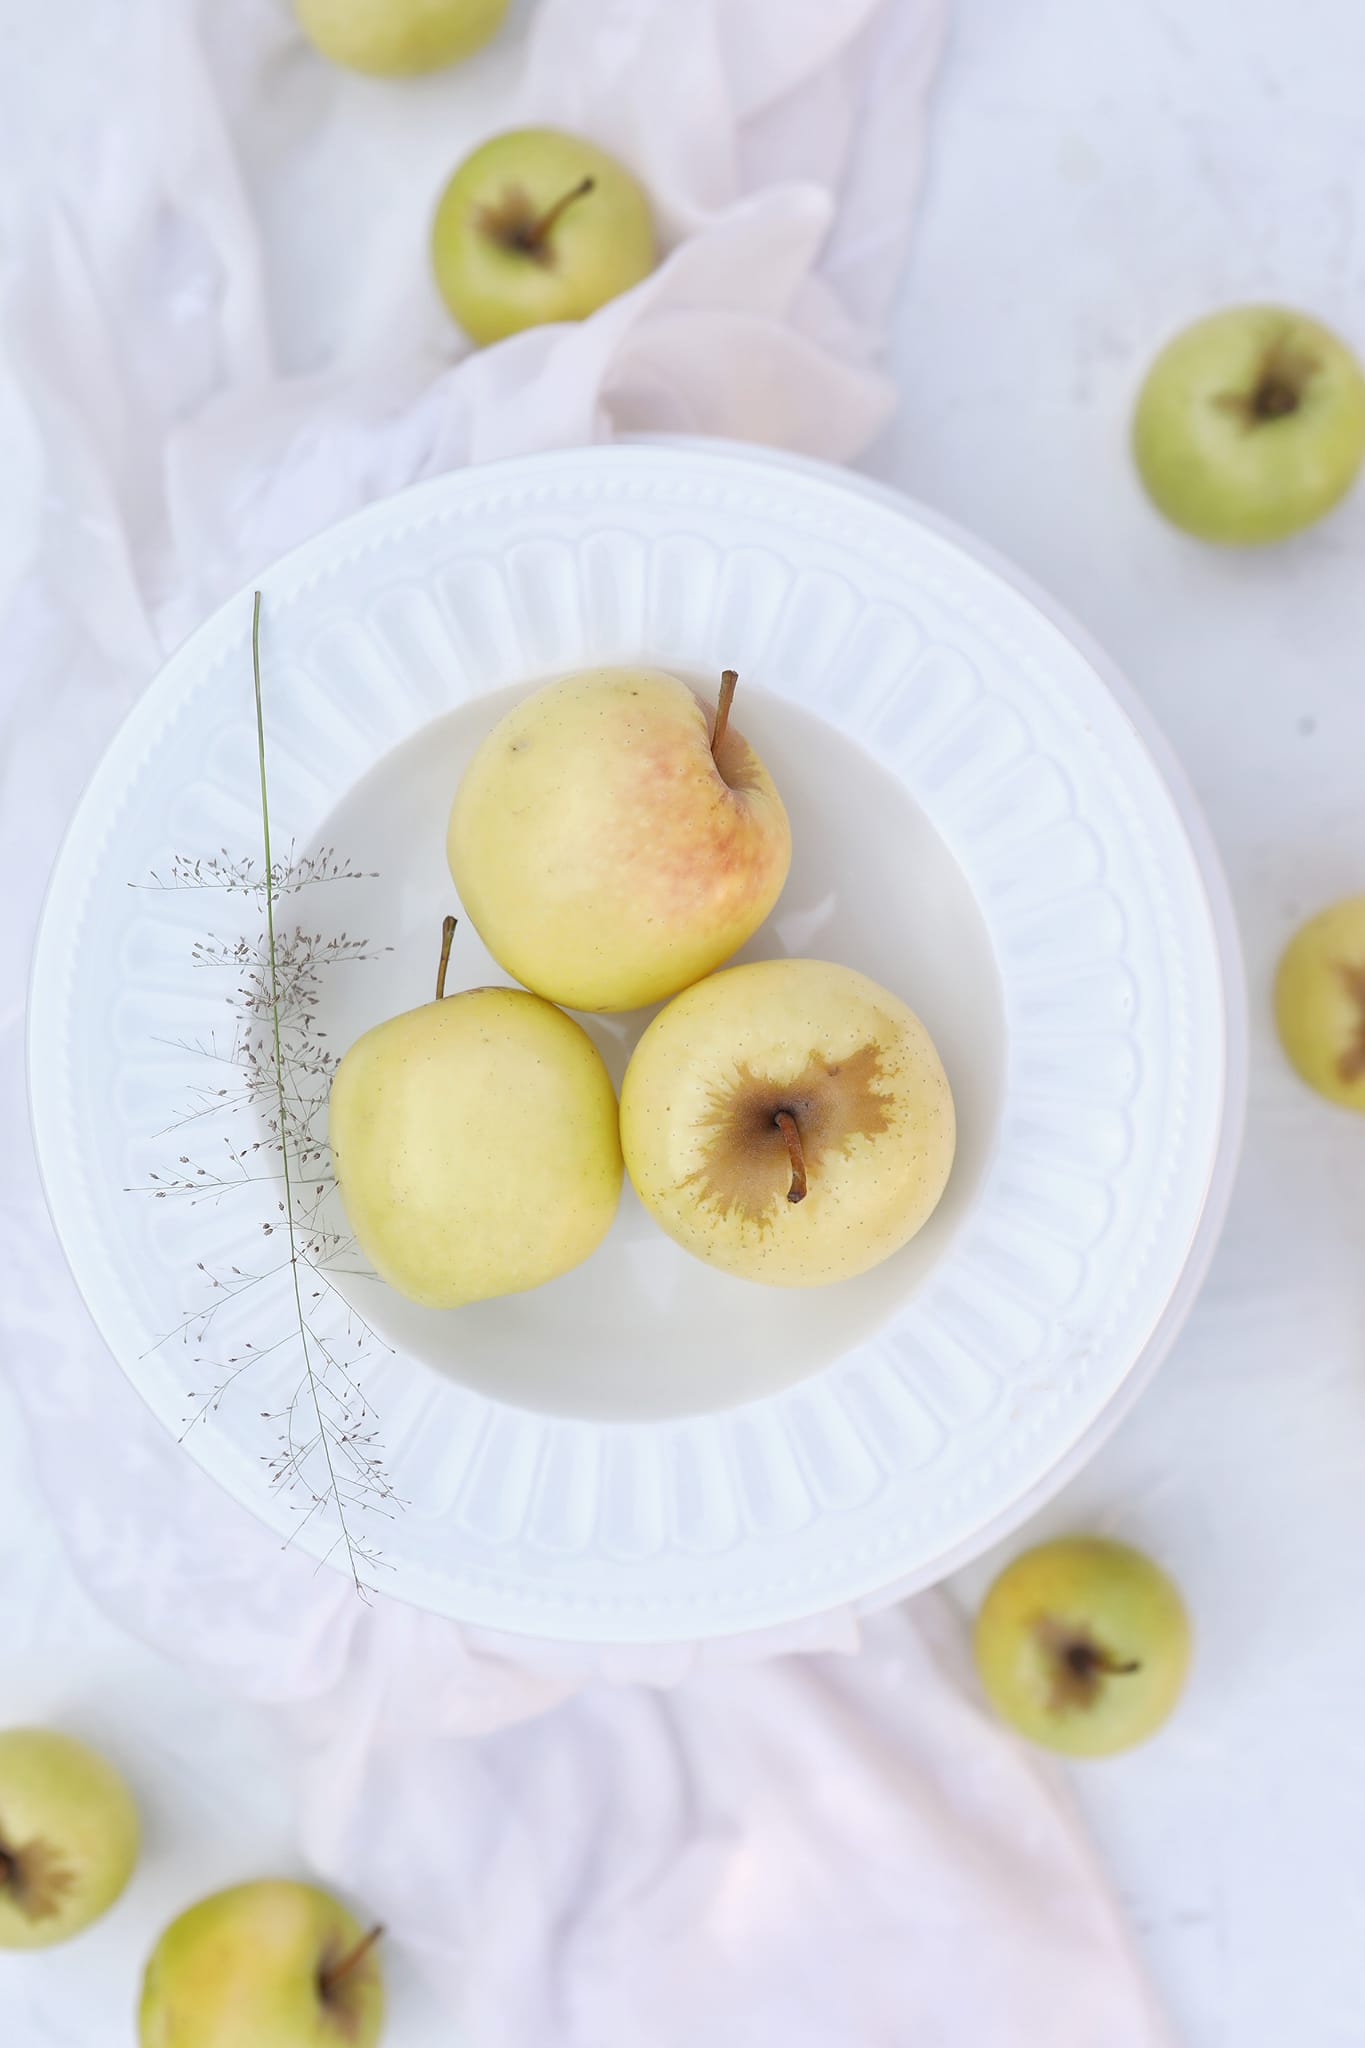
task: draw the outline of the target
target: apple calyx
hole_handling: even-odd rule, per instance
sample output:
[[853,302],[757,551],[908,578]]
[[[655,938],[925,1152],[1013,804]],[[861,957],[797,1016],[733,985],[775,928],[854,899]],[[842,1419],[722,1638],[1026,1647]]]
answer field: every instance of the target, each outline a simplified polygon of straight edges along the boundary
[[589,174],[538,215],[534,212],[531,200],[520,187],[507,188],[497,206],[483,208],[479,219],[483,230],[509,250],[526,255],[547,267],[554,261],[547,238],[567,209],[595,190],[596,179]]
[[439,1001],[444,998],[445,984],[453,939],[457,924],[455,916],[449,914],[443,919],[442,934],[442,943],[436,981],[435,999]]
[[1344,962],[1337,962],[1337,972],[1349,998],[1357,1007],[1359,1015],[1355,1033],[1338,1060],[1337,1071],[1341,1081],[1350,1085],[1365,1075],[1365,965],[1354,965]]
[[21,1849],[9,1849],[0,1840],[0,1894],[8,1893],[23,1917],[35,1922],[54,1917],[59,1912],[63,1898],[73,1890],[76,1881],[75,1873],[64,1863],[56,1850],[38,1837]]
[[799,1127],[795,1118],[787,1109],[781,1109],[774,1115],[774,1123],[781,1132],[786,1143],[792,1172],[791,1184],[786,1198],[789,1203],[798,1203],[804,1199],[808,1191],[806,1168]]
[[385,1932],[383,1924],[376,1924],[348,1951],[334,1961],[325,1963],[319,1969],[317,1979],[318,1996],[324,2006],[336,2005],[338,1990],[370,1953]]
[[1319,358],[1303,350],[1294,348],[1286,337],[1279,337],[1268,346],[1261,360],[1254,382],[1247,392],[1223,392],[1214,401],[1220,409],[1238,415],[1248,428],[1286,418],[1298,410],[1309,383],[1320,367]]
[[1105,1678],[1133,1675],[1142,1668],[1139,1659],[1123,1659],[1099,1643],[1084,1629],[1069,1627],[1048,1620],[1039,1624],[1038,1634],[1054,1666],[1051,1706],[1056,1710],[1091,1707]]

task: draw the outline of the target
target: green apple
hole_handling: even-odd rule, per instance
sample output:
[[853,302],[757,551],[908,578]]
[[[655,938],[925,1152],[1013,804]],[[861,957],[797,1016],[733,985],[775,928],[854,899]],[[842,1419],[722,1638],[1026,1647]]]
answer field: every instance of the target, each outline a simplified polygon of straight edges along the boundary
[[1337,902],[1305,923],[1292,937],[1281,958],[1275,983],[1275,1013],[1279,1034],[1287,1055],[1302,1078],[1333,1102],[1365,1112],[1365,893]]
[[301,28],[320,53],[334,62],[362,72],[390,76],[429,72],[456,62],[480,47],[496,32],[506,12],[509,0],[294,0]]
[[728,719],[735,672],[727,671],[715,720],[687,684],[662,670],[594,669],[560,679],[526,697],[495,726],[476,753],[456,793],[446,846],[452,877],[477,931],[504,969],[542,996],[584,1011],[625,1011],[661,1000],[711,971],[748,939],[772,909],[786,880],[792,848],[785,808],[762,763]]
[[330,1142],[338,1189],[356,1240],[384,1280],[414,1302],[444,1308],[534,1287],[580,1264],[601,1242],[617,1209],[623,1175],[615,1094],[602,1058],[582,1027],[541,997],[516,989],[484,987],[445,997],[445,967],[454,920],[448,920],[435,1001],[382,1023],[359,1038],[339,1063],[329,1096]]
[[136,1860],[140,1826],[131,1795],[121,1776],[100,1756],[70,1736],[52,1730],[17,1728],[0,1732],[0,1948],[33,1949],[64,1941],[97,1919],[123,1891]]
[[621,1091],[621,1131],[628,1172],[643,1204],[670,1235],[696,1257],[753,1281],[808,1287],[850,1277],[884,1260],[921,1229],[943,1194],[955,1151],[954,1107],[948,1081],[928,1033],[905,1003],[853,969],[822,961],[782,959],[735,967],[689,987],[655,1018],[634,1050]]
[[443,191],[432,226],[432,257],[438,288],[455,319],[477,344],[488,344],[535,325],[580,320],[643,279],[655,267],[656,251],[648,203],[638,183],[619,161],[580,137],[547,128],[510,131],[485,143],[460,165]]
[[1355,356],[1335,334],[1307,315],[1283,307],[1257,305],[1223,309],[1182,331],[1158,355],[1140,392],[1132,431],[1139,474],[1155,504],[1173,523],[1206,540],[1240,545],[1275,541],[1311,524],[1339,500],[1354,480],[1365,454],[1365,377]]
[[1190,1654],[1189,1623],[1174,1583],[1148,1558],[1124,1544],[1099,1538],[1067,1538],[1046,1543],[1017,1557],[993,1583],[981,1608],[975,1630],[975,1656],[986,1691],[1002,1717],[1035,1742],[1072,1756],[1096,1756],[1128,1748],[1149,1736],[1170,1714],[1184,1685]]
[[365,1931],[338,1901],[317,1887],[291,1881],[257,1881],[215,1893],[184,1912],[163,1932],[146,1967],[139,2011],[139,2048],[375,2048],[383,2026],[383,1990],[374,1948],[381,1929]]

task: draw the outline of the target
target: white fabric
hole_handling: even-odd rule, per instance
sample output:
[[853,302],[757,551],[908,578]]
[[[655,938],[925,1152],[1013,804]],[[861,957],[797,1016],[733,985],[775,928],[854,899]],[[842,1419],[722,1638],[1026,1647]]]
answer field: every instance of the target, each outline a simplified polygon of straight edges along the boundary
[[[314,1862],[426,1955],[473,2039],[507,2048],[607,2048],[634,2043],[932,2044],[982,2048],[1147,2048],[1161,2033],[1112,1905],[1053,1781],[974,1705],[949,1609],[927,1600],[861,1627],[841,1613],[776,1638],[663,1652],[583,1652],[490,1639],[389,1602],[362,1607],[345,1581],[288,1552],[216,1490],[146,1416],[83,1318],[41,1207],[22,1109],[21,997],[14,975],[3,1008],[5,1353],[33,1430],[34,1454],[75,1560],[97,1598],[142,1636],[290,1715],[303,1753],[305,1844]],[[274,554],[369,499],[456,464],[644,427],[733,433],[843,459],[857,454],[887,415],[892,395],[874,365],[919,171],[924,101],[941,29],[939,0],[541,0],[515,99],[488,109],[488,129],[536,118],[582,129],[633,163],[653,195],[668,251],[655,275],[578,327],[536,331],[467,356],[411,261],[379,266],[340,343],[305,375],[281,371],[253,205],[235,150],[286,188],[318,134],[326,80],[277,4],[197,11],[184,0],[129,0],[83,147],[28,211],[9,284],[6,332],[26,442],[16,444],[15,486],[40,492],[42,542],[7,607],[0,959],[25,960],[57,835],[102,744],[167,649]],[[431,178],[414,162],[409,210],[426,210]]]

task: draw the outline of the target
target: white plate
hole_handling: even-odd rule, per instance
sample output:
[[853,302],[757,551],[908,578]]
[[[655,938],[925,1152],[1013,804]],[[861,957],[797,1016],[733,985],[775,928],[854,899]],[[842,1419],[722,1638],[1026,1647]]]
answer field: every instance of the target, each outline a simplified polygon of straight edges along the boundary
[[[1208,1239],[1225,1195],[1228,1028],[1218,925],[1188,831],[1151,752],[1075,637],[1000,573],[907,506],[833,471],[695,443],[586,450],[463,472],[374,507],[284,560],[265,577],[262,648],[275,845],[326,846],[377,878],[328,884],[289,900],[283,917],[325,938],[344,930],[394,950],[321,976],[316,1025],[338,1049],[367,1024],[429,996],[434,935],[451,900],[442,828],[462,762],[506,702],[540,678],[574,666],[641,657],[711,682],[725,665],[742,672],[738,715],[787,797],[797,850],[787,894],[749,953],[800,952],[849,960],[899,991],[925,1018],[947,1063],[961,1117],[960,1154],[941,1213],[905,1252],[861,1280],[811,1294],[760,1289],[700,1267],[652,1228],[628,1193],[609,1241],[589,1265],[538,1292],[443,1315],[409,1308],[371,1278],[338,1274],[315,1312],[336,1356],[359,1311],[395,1349],[357,1345],[368,1415],[338,1432],[378,1438],[400,1506],[390,1522],[354,1503],[351,1523],[382,1555],[384,1590],[471,1622],[562,1639],[668,1640],[750,1629],[928,1581],[996,1534],[1069,1465],[1170,1337],[1197,1241]],[[78,1280],[111,1348],[157,1414],[236,1497],[319,1556],[340,1557],[334,1512],[271,1481],[282,1411],[300,1382],[268,1153],[249,1155],[246,1180],[201,1199],[124,1192],[170,1170],[190,1177],[260,1131],[254,1111],[211,1113],[170,1132],[179,1108],[213,1079],[200,1047],[221,1034],[239,975],[191,965],[195,940],[256,930],[244,898],[129,888],[180,855],[255,854],[260,843],[247,596],[193,635],[146,694],[93,780],[57,866],[35,961],[29,1042],[35,1128],[52,1209]],[[644,1018],[591,1021],[617,1076]],[[465,926],[452,985],[497,976]],[[206,1294],[203,1270],[269,1276],[235,1298]],[[326,1489],[314,1452],[302,1496]],[[218,1383],[223,1400],[185,1428]],[[219,1301],[206,1339],[196,1311]]]

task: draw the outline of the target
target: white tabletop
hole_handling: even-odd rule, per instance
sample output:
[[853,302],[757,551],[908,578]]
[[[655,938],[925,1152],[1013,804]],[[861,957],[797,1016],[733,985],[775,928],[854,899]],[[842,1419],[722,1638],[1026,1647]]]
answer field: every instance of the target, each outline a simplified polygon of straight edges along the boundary
[[[1268,1023],[1267,988],[1277,950],[1297,920],[1331,897],[1365,887],[1364,491],[1313,535],[1264,555],[1222,556],[1165,529],[1141,498],[1125,446],[1127,416],[1141,371],[1166,332],[1220,301],[1271,296],[1311,307],[1365,348],[1360,206],[1365,187],[1365,15],[1349,0],[1201,0],[1100,8],[1090,0],[956,0],[957,24],[936,109],[930,176],[892,349],[903,410],[868,467],[979,533],[1049,587],[1115,655],[1165,726],[1207,807],[1238,901],[1252,987],[1252,1107],[1244,1168],[1210,1284],[1174,1354],[1121,1432],[1029,1532],[1101,1527],[1151,1548],[1184,1585],[1198,1627],[1199,1659],[1188,1700],[1167,1732],[1133,1757],[1077,1771],[1076,1785],[1183,2039],[1198,2048],[1342,2048],[1365,2041],[1365,1364],[1362,1354],[1365,1124],[1312,1099],[1285,1070]],[[0,1957],[0,2038],[32,2048],[117,2048],[130,2038],[131,1964],[184,1899],[247,1874],[295,1868],[288,1759],[265,1718],[214,1695],[102,1621],[73,1582],[27,1468],[14,1414],[0,1394],[0,1719],[64,1717],[134,1766],[148,1815],[149,1854],[135,1891],[56,1969]],[[447,2048],[445,2029],[402,1966],[395,1968],[392,2048]],[[0,0],[0,47],[34,15],[17,0]],[[991,1569],[987,1561],[960,1581],[971,1603]],[[299,358],[313,343],[300,299]]]
[[[1267,991],[1278,950],[1298,920],[1333,897],[1365,888],[1364,491],[1309,536],[1267,553],[1223,555],[1165,528],[1142,499],[1124,442],[1143,368],[1167,332],[1220,302],[1273,297],[1314,309],[1365,350],[1361,201],[1365,191],[1365,15],[1346,0],[1314,0],[1287,13],[1267,0],[1096,7],[1087,0],[964,0],[941,91],[926,204],[901,298],[894,351],[903,409],[871,467],[1011,555],[1074,612],[1125,668],[1180,752],[1219,839],[1241,921],[1251,989],[1252,1079],[1245,1161],[1221,1251],[1185,1337],[1118,1435],[1034,1527],[1111,1529],[1157,1552],[1185,1587],[1198,1626],[1199,1660],[1187,1703],[1162,1737],[1130,1758],[1076,1771],[1078,1789],[1184,2039],[1200,2048],[1342,2048],[1365,2041],[1365,1635],[1364,1122],[1315,1099],[1287,1071],[1271,1031]],[[961,1582],[972,1598],[988,1574],[984,1565]]]

